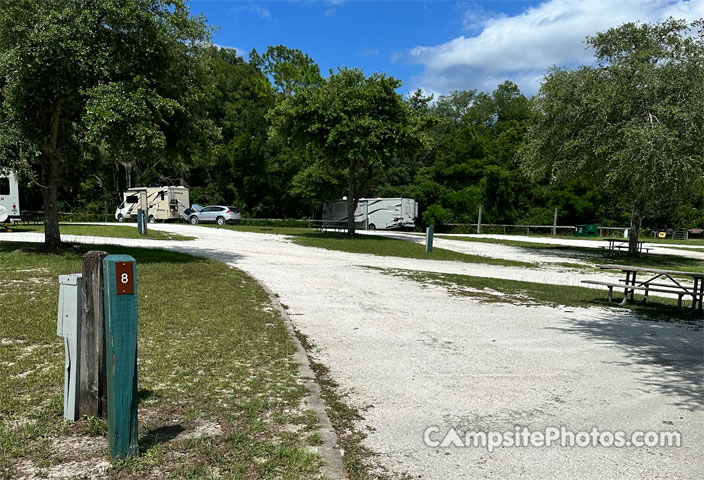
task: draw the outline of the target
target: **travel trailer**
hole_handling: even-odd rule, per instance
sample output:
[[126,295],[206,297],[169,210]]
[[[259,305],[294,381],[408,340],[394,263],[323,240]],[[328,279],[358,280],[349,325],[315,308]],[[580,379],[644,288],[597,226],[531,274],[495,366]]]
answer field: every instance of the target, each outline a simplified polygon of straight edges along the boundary
[[[358,203],[355,213],[355,223],[357,229],[368,230],[381,230],[411,228],[415,228],[415,219],[418,214],[418,204],[414,199],[406,198],[361,198]],[[347,203],[344,199],[324,205],[323,210],[323,224],[328,223],[341,224],[347,222]]]
[[20,219],[19,192],[18,182],[13,172],[9,171],[0,171],[0,224],[18,222]]
[[123,202],[117,207],[114,218],[120,222],[133,220],[137,220],[137,212],[140,207],[140,197],[146,193],[146,199],[148,211],[148,220],[151,224],[157,221],[174,221],[179,220],[184,212],[190,205],[188,188],[180,186],[164,186],[160,187],[138,187],[129,189],[123,193]]

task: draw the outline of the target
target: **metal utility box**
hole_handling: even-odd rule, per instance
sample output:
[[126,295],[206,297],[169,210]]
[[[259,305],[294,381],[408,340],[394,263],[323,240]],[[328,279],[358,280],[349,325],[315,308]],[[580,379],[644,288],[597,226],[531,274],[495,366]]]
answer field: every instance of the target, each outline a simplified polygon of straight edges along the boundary
[[575,230],[574,235],[576,237],[598,237],[598,225],[594,224],[586,224],[584,225],[579,225],[575,226]]
[[78,398],[80,371],[79,373],[80,359],[80,317],[82,310],[83,297],[82,290],[82,274],[59,275],[59,281],[60,285],[57,320],[57,335],[64,338],[65,352],[64,413],[64,418],[74,421],[78,419],[78,409],[79,403]]

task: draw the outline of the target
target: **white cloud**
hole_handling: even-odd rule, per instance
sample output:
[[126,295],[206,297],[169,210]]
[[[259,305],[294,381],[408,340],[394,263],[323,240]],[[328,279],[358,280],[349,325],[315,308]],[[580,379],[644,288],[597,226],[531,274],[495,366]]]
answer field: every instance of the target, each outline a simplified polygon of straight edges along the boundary
[[243,48],[235,46],[230,46],[214,43],[213,45],[218,48],[221,48],[235,50],[236,54],[243,57],[243,58],[247,59],[249,51]]
[[457,89],[478,89],[491,92],[502,81],[509,79],[517,83],[524,93],[531,95],[537,92],[541,80],[547,68],[553,65],[571,65],[592,63],[592,53],[585,48],[584,40],[588,36],[629,21],[651,22],[665,19],[670,16],[692,20],[704,17],[704,0],[593,0],[589,1],[569,0],[549,0],[516,16],[492,16],[483,11],[471,11],[463,16],[464,27],[478,31],[477,36],[461,36],[438,46],[418,46],[407,51],[403,57],[406,61],[423,65],[426,71],[411,82],[411,90],[420,87],[426,90],[446,92]]
[[256,4],[245,4],[230,8],[228,13],[234,16],[238,16],[242,14],[252,14],[268,20],[272,19],[270,11],[266,8],[260,5]]

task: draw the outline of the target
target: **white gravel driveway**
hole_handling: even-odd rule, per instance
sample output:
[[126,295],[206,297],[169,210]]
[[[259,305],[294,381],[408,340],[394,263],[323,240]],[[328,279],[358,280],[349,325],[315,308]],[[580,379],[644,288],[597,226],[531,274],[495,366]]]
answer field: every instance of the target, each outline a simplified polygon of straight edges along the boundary
[[[293,245],[284,237],[180,225],[161,225],[154,227],[199,238],[190,242],[90,239],[92,243],[115,243],[179,249],[222,260],[253,275],[279,294],[297,328],[317,345],[316,358],[328,367],[350,403],[362,409],[365,420],[358,426],[369,434],[365,443],[380,455],[378,461],[396,477],[403,474],[430,479],[507,478],[601,479],[606,478],[704,478],[704,349],[702,331],[684,325],[641,320],[616,310],[536,307],[480,303],[470,298],[452,297],[442,288],[383,274],[367,266],[428,270],[543,281],[576,277],[575,283],[586,277],[580,273],[521,269],[350,254]],[[444,429],[508,431],[518,425],[537,430],[556,425],[575,431],[596,427],[602,430],[674,430],[682,433],[682,447],[583,448],[553,447],[502,448],[490,453],[481,448],[430,448],[423,444],[423,430],[432,424]],[[21,240],[17,234],[0,234],[0,239]],[[25,234],[26,241],[41,238]]]

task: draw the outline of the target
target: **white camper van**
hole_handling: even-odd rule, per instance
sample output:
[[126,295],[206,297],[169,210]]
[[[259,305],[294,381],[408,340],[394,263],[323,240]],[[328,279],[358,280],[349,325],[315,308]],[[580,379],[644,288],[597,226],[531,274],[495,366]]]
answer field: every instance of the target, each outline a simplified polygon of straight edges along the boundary
[[[358,203],[355,213],[355,220],[356,228],[364,230],[414,228],[416,218],[418,214],[418,204],[414,199],[406,198],[361,198]],[[345,199],[324,205],[322,219],[324,223],[342,223],[347,222],[347,203]]]
[[0,171],[0,224],[11,222],[18,222],[20,219],[19,192],[18,184],[14,173],[10,171]]
[[190,205],[188,188],[180,186],[164,186],[160,187],[138,187],[129,189],[123,193],[123,202],[117,207],[114,218],[120,222],[132,220],[136,220],[137,216],[137,211],[140,206],[140,197],[144,194],[146,194],[147,207],[149,211],[148,221],[151,223],[158,221],[175,221],[180,219],[183,213]]

